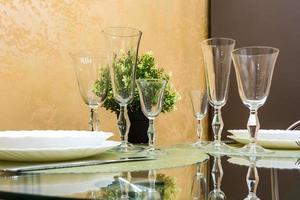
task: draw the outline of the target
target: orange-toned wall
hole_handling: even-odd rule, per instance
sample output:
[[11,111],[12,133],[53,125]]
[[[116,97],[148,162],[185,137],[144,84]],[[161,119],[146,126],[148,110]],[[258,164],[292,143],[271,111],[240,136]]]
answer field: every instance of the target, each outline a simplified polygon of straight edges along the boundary
[[[128,26],[135,27],[143,31],[143,35],[141,43],[141,52],[152,50],[156,56],[158,64],[172,73],[172,83],[179,92],[182,98],[177,105],[177,111],[161,115],[157,118],[158,144],[168,145],[195,139],[195,123],[187,93],[189,89],[204,87],[204,80],[200,41],[207,37],[208,23],[207,0],[125,0],[54,0],[46,1],[32,0],[22,1],[0,1],[0,8],[0,130],[16,129],[87,129],[88,117],[88,110],[81,99],[78,91],[70,58],[68,52],[77,48],[89,47],[94,48],[103,46],[103,41],[101,35],[101,29],[106,26]],[[106,110],[100,109],[102,129],[117,132],[115,115]]]

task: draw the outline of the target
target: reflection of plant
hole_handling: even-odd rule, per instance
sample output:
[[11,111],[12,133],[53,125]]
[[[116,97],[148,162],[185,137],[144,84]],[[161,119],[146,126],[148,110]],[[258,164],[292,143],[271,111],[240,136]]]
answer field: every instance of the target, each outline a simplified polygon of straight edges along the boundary
[[[138,57],[136,73],[136,79],[163,79],[169,81],[170,75],[166,73],[163,69],[158,67],[155,63],[155,59],[153,54],[150,52],[148,52]],[[116,78],[118,79],[117,83],[124,91],[129,89],[131,85],[128,85],[134,60],[134,56],[129,52],[125,53],[114,62],[115,70],[116,75],[121,74],[126,74],[121,77]],[[171,111],[175,109],[175,105],[180,96],[175,89],[174,90],[169,82],[166,87],[163,103],[162,112],[167,112]],[[119,104],[114,100],[112,89],[111,82],[108,82],[108,94],[106,99],[103,104],[106,109],[116,113],[119,111]],[[140,103],[138,91],[135,86],[132,102],[128,105],[128,109],[133,112],[140,110]],[[106,81],[102,81],[102,72],[100,72],[100,77],[96,84],[95,89],[99,88],[98,84],[106,83]],[[95,92],[97,93],[97,89]]]
[[179,191],[180,193],[180,188],[176,185],[176,181],[175,177],[171,177],[164,174],[157,174],[157,180],[160,181],[164,183],[163,190],[163,196],[165,200],[171,200],[175,199],[176,196]]
[[[176,178],[168,176],[164,174],[157,174],[155,189],[160,193],[164,200],[171,200],[176,199],[177,193],[180,192],[180,188],[177,186],[176,182]],[[115,177],[115,181],[111,184],[106,187],[101,189],[96,196],[99,197],[95,199],[117,200],[121,196],[121,192],[120,188],[119,181],[117,181],[117,177]],[[129,199],[133,199],[137,200],[140,199],[144,199],[147,195],[147,191],[148,183],[146,182],[141,183],[137,182],[138,183],[132,183],[134,184],[138,187],[144,191],[140,193],[135,193],[134,191],[130,191],[128,195],[129,195]]]

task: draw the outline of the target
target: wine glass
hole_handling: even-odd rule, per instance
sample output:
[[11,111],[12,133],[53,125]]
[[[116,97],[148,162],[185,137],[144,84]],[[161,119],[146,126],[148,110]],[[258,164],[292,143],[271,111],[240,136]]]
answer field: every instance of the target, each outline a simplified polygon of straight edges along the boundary
[[148,147],[147,151],[151,154],[158,154],[159,150],[155,149],[154,143],[155,141],[155,135],[154,120],[160,113],[162,109],[162,108],[164,93],[166,86],[167,82],[166,80],[158,79],[137,79],[136,81],[138,90],[139,92],[140,100],[142,111],[144,114],[149,120],[149,126],[147,131],[148,139],[149,137]]
[[214,115],[212,121],[212,128],[214,135],[214,141],[206,146],[207,149],[210,149],[223,152],[229,150],[229,147],[222,142],[221,141],[221,134],[224,126],[221,114],[221,109],[226,103],[228,94],[229,80],[231,65],[231,52],[234,50],[235,40],[227,38],[212,38],[205,40],[201,43],[205,66],[205,71],[208,95],[209,102],[214,109]]
[[260,127],[259,120],[257,114],[258,109],[263,106],[267,99],[269,92],[272,79],[273,72],[276,60],[278,56],[279,50],[272,47],[254,46],[252,47],[245,47],[237,49],[232,52],[232,56],[234,63],[238,86],[239,95],[243,103],[249,108],[250,112],[249,118],[247,124],[247,128],[250,135],[250,143],[242,148],[240,151],[241,153],[250,154],[270,153],[271,151],[265,149],[256,143],[257,138],[257,134]]
[[[98,110],[99,106],[101,106],[105,99],[107,95],[109,77],[108,68],[108,57],[106,53],[98,50],[80,50],[74,53],[70,53],[72,58],[76,76],[77,82],[81,96],[84,101],[90,109],[90,115],[89,126],[91,131],[96,131],[100,130],[99,125],[99,121]],[[102,74],[100,78],[99,76],[100,72]]]
[[204,118],[207,112],[208,102],[207,95],[207,91],[193,90],[191,91],[190,92],[190,98],[193,109],[193,114],[197,121],[197,138],[198,136],[197,142],[193,144],[193,146],[198,147],[202,147],[207,142],[202,141],[203,129],[202,119]]
[[223,175],[223,170],[221,161],[221,157],[218,155],[214,155],[214,160],[211,172],[211,174],[213,182],[213,189],[208,195],[208,200],[226,200],[226,198],[225,193],[221,190],[221,186]]
[[127,27],[108,27],[103,30],[106,40],[107,44],[110,54],[110,62],[109,66],[112,85],[113,96],[120,106],[120,110],[117,123],[121,139],[121,143],[117,150],[117,151],[128,152],[134,151],[136,150],[132,145],[128,143],[128,135],[130,123],[127,111],[127,107],[128,103],[132,100],[135,84],[135,78],[137,61],[138,53],[139,46],[142,33],[138,30],[133,28]]

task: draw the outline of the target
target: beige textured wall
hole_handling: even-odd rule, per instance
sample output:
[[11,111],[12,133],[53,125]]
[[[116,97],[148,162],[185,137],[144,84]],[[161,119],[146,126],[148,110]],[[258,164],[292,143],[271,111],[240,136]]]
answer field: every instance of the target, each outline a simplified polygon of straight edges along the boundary
[[[141,43],[141,52],[151,50],[156,54],[158,64],[173,74],[172,79],[173,85],[181,94],[182,98],[174,112],[162,115],[157,120],[158,144],[172,144],[182,141],[190,141],[195,138],[195,122],[192,117],[191,107],[187,94],[188,89],[204,87],[204,79],[201,52],[199,42],[207,36],[207,0],[128,0],[124,1],[110,0],[48,0],[43,1],[37,0],[17,1],[1,0],[0,6],[0,130],[12,129],[16,130],[25,129],[86,129],[88,121],[88,110],[81,99],[78,91],[72,66],[68,53],[72,49],[87,47],[102,47],[101,29],[106,26],[128,26],[135,27],[143,31],[143,35]],[[117,132],[116,125],[116,116],[101,108],[102,129]]]

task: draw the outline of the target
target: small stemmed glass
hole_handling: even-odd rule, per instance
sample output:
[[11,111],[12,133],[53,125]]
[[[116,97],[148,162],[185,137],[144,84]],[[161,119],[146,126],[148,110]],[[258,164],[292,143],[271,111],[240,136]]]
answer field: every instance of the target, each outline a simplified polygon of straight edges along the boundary
[[159,150],[155,149],[155,137],[154,119],[160,114],[162,107],[164,94],[167,82],[166,80],[158,79],[138,79],[137,81],[136,79],[137,87],[139,92],[140,100],[142,111],[144,114],[149,120],[149,125],[147,133],[149,138],[148,147],[146,151],[148,151],[151,155],[160,153],[159,152]]
[[265,149],[256,143],[257,135],[260,126],[257,114],[258,109],[263,106],[267,99],[269,92],[272,79],[273,72],[276,60],[278,56],[279,50],[272,47],[254,46],[252,47],[245,47],[234,50],[232,53],[237,80],[239,93],[240,97],[244,104],[249,108],[250,112],[249,118],[247,123],[247,127],[250,137],[251,142],[238,151],[242,154],[256,155],[261,154],[270,153],[271,151]]
[[220,152],[220,151],[224,152],[229,150],[229,147],[222,142],[221,141],[221,134],[224,126],[221,114],[221,108],[226,104],[228,93],[229,80],[231,65],[231,52],[233,51],[235,44],[235,40],[226,38],[212,38],[205,40],[201,43],[205,66],[206,83],[207,87],[209,102],[214,109],[214,114],[212,122],[212,128],[214,135],[214,142],[206,146],[207,149],[211,149]]
[[138,30],[133,28],[125,27],[108,27],[103,30],[106,40],[107,44],[110,54],[110,61],[109,68],[111,78],[113,95],[115,99],[120,105],[120,111],[118,117],[118,127],[121,138],[121,143],[116,151],[129,152],[138,150],[128,143],[128,135],[130,123],[127,111],[127,107],[128,103],[132,100],[135,84],[135,78],[137,61],[138,53],[139,46],[142,33]]
[[204,144],[207,144],[207,142],[202,141],[203,129],[202,119],[204,118],[207,112],[208,102],[206,89],[205,91],[196,90],[192,90],[191,92],[190,90],[190,97],[193,109],[193,114],[197,121],[197,142],[193,144],[193,146],[198,147],[203,147]]
[[[78,85],[81,96],[84,101],[90,109],[90,115],[89,126],[91,131],[96,131],[100,130],[99,126],[99,122],[98,109],[104,101],[107,95],[107,87],[109,79],[108,64],[108,58],[107,54],[98,50],[81,50],[74,53],[69,53],[72,58]],[[97,81],[99,81],[99,77],[100,71],[102,75],[100,82],[97,85]]]
[[208,195],[208,200],[226,200],[226,198],[225,193],[221,190],[221,186],[223,175],[223,170],[221,161],[221,157],[219,155],[215,155],[214,158],[213,166],[211,172],[211,174],[213,182],[213,189]]

